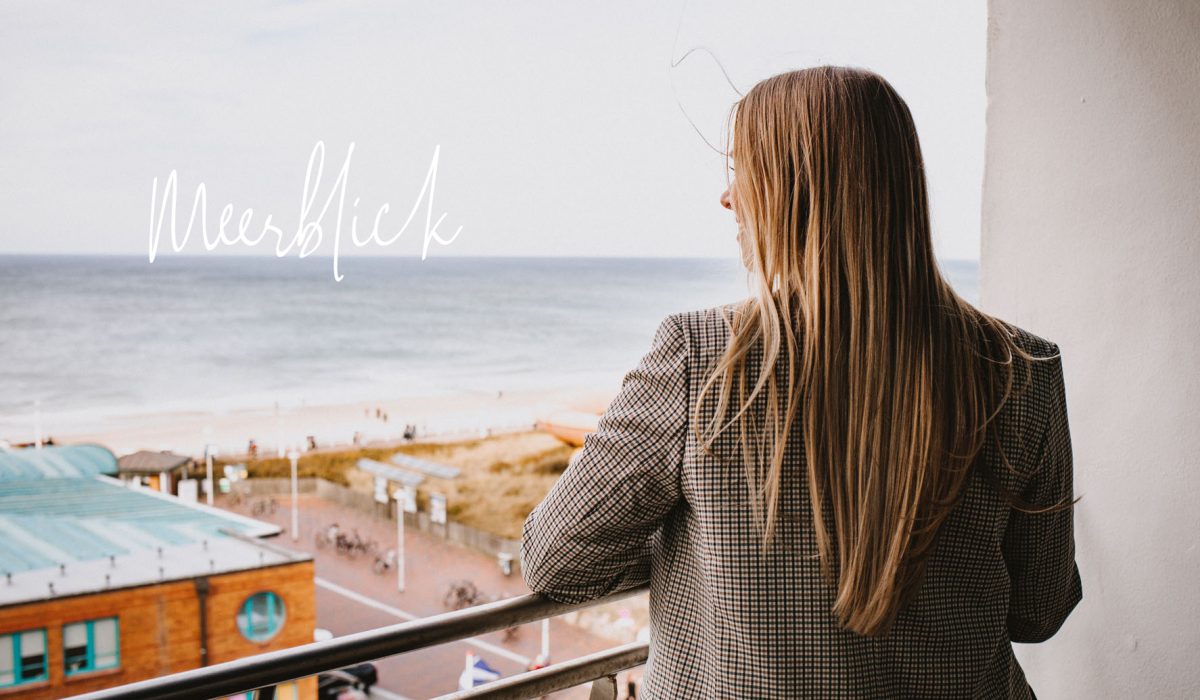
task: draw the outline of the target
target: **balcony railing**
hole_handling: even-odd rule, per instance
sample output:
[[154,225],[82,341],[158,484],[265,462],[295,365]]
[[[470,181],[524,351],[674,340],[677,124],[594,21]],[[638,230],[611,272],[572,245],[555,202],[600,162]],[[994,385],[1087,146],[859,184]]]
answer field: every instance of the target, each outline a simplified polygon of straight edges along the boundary
[[[646,587],[631,589],[580,604],[561,604],[538,595],[520,596],[447,613],[285,649],[75,696],[75,700],[207,700],[257,689],[257,700],[274,700],[275,685],[327,671],[463,639],[626,598],[647,591]],[[591,698],[616,698],[615,673],[644,664],[648,653],[647,643],[633,643],[502,679],[472,689],[442,696],[438,700],[477,698],[530,698],[594,681]]]

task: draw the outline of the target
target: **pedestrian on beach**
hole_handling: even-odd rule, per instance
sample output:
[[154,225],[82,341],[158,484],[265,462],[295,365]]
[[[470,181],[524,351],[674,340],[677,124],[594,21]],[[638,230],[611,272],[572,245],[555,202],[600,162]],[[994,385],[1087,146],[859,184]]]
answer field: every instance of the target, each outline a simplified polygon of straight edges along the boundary
[[754,291],[747,299],[664,317],[643,356],[561,477],[524,523],[521,571],[530,590],[571,605],[649,584],[650,651],[638,696],[645,700],[705,698],[1036,698],[1011,643],[1039,643],[1054,636],[1083,597],[1075,558],[1073,464],[1062,357],[1057,344],[965,302],[944,278],[935,259],[922,153],[909,107],[883,77],[863,69],[822,66],[778,74],[755,85],[732,109],[726,148],[730,168],[719,204],[733,213],[741,255]]

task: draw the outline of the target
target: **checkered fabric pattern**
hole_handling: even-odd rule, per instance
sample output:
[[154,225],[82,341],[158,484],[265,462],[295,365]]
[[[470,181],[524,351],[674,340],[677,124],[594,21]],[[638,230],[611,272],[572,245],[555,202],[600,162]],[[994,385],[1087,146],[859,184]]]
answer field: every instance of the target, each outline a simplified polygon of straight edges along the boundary
[[[701,383],[728,341],[728,331],[716,308],[669,315],[660,323],[648,354],[623,379],[621,389],[558,482],[526,520],[522,546],[523,576],[531,589],[561,602],[580,602],[649,582],[651,642],[641,698],[1032,698],[1032,692],[1013,653],[1011,642],[1040,642],[1053,635],[1083,596],[1074,554],[1073,508],[1046,514],[1025,514],[1010,508],[976,470],[965,495],[946,522],[920,590],[886,637],[868,638],[839,628],[831,611],[835,591],[820,577],[799,425],[795,426],[783,480],[777,546],[763,554],[752,521],[734,430],[726,431],[713,446],[735,468],[725,467],[699,449],[688,421]],[[1038,505],[1051,504],[1073,494],[1072,458],[1061,359],[1034,363],[1032,387],[1010,400],[995,423],[1013,472],[1003,466],[993,445],[983,452],[1002,486]],[[1056,344],[1018,328],[1019,341],[1036,356],[1058,355]],[[762,361],[761,349],[750,358],[752,372]],[[831,506],[826,506],[826,524],[832,533]],[[705,409],[714,410],[715,399],[706,396]]]

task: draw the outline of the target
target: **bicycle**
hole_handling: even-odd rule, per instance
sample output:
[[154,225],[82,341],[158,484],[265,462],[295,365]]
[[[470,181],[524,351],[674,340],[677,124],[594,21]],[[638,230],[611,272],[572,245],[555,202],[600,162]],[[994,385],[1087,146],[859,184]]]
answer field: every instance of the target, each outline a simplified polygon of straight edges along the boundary
[[393,549],[388,549],[384,555],[377,555],[372,565],[372,569],[375,574],[381,575],[392,569],[395,565],[396,561],[396,551]]
[[344,534],[340,533],[336,536],[335,543],[337,554],[349,556],[353,559],[356,554],[354,546],[350,537]]
[[376,557],[377,559],[380,549],[379,544],[374,540],[359,539],[355,544],[355,546],[359,553],[368,557]]
[[278,502],[273,498],[257,499],[253,504],[251,509],[254,516],[273,515],[278,511]]
[[359,555],[368,553],[369,545],[367,541],[354,529],[351,535],[338,534],[336,542],[338,554],[345,555],[352,559],[356,559]]
[[316,546],[320,548],[337,544],[337,539],[339,536],[339,531],[336,523],[316,532],[314,537]]
[[463,579],[451,583],[448,588],[443,600],[445,607],[454,610],[458,610],[475,605],[481,598],[480,592],[472,581]]

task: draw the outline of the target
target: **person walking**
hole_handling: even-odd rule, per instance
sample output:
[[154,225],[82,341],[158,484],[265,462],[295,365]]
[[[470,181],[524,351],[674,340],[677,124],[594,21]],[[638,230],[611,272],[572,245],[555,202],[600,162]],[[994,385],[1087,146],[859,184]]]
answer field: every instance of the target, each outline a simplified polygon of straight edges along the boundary
[[916,128],[906,103],[881,75],[857,68],[823,66],[776,75],[757,84],[733,106],[727,150],[731,165],[720,203],[734,214],[743,264],[754,289],[748,299],[669,315],[566,471],[524,522],[521,572],[531,591],[574,604],[649,583],[650,649],[638,696],[642,700],[676,698],[1034,698],[1011,643],[1039,643],[1053,636],[1083,597],[1073,535],[1073,465],[1061,350],[1053,341],[977,309],[951,289],[934,257],[926,183]]

